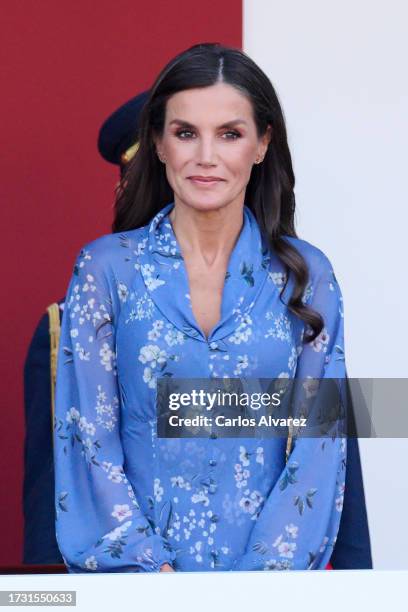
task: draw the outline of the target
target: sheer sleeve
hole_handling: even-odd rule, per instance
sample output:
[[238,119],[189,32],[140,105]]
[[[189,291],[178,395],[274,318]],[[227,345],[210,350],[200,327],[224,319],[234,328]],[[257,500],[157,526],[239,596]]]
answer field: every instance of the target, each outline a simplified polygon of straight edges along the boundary
[[[235,563],[234,570],[250,570],[323,569],[328,563],[337,537],[343,503],[346,460],[346,439],[342,437],[299,437],[294,443],[286,465],[278,481],[271,491],[252,530],[245,552]],[[330,263],[325,257],[318,273],[308,287],[304,300],[324,317],[324,329],[312,343],[305,344],[298,358],[295,378],[306,379],[345,379],[343,311],[342,295]]]
[[100,238],[83,249],[77,259],[68,290],[62,323],[58,359],[54,437],[56,524],[57,542],[69,571],[75,573],[90,571],[109,572],[159,571],[164,563],[171,563],[175,556],[164,538],[154,532],[151,524],[141,511],[134,492],[126,476],[120,432],[120,398],[115,356],[115,325],[119,302],[116,288],[107,258],[104,239]]

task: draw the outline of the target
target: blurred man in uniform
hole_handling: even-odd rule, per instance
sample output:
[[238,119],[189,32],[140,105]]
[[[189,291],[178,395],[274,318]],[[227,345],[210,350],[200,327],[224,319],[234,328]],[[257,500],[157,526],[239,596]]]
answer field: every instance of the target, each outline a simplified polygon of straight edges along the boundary
[[[23,564],[64,564],[55,537],[54,475],[53,460],[53,411],[55,376],[60,324],[64,307],[64,297],[57,303],[51,304],[40,320],[32,338],[26,358],[24,369],[25,435],[23,501],[24,525]],[[130,100],[116,111],[105,121],[100,130],[98,140],[98,150],[104,159],[119,166],[121,175],[126,165],[137,151],[139,116],[149,92],[144,92]]]

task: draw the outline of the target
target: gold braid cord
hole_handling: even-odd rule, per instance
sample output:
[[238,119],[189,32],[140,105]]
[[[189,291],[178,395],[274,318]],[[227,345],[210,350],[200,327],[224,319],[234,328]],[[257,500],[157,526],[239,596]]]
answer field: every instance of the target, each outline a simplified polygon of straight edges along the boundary
[[55,389],[56,383],[57,361],[60,332],[60,325],[59,306],[56,302],[47,307],[49,318],[50,353],[51,399],[51,420],[52,432],[54,425],[55,403]]
[[291,424],[289,427],[289,432],[287,440],[285,459],[286,459],[286,464],[288,460],[292,449],[293,433],[293,427]]

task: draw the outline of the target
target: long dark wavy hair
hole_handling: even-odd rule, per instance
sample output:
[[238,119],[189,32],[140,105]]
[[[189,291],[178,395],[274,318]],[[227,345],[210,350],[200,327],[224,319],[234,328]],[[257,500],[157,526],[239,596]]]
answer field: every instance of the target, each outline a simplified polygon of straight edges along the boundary
[[167,179],[164,165],[158,160],[153,137],[162,135],[165,121],[166,102],[174,93],[194,88],[203,88],[222,82],[233,86],[249,99],[252,105],[258,136],[263,136],[270,124],[272,131],[272,137],[262,163],[254,165],[246,190],[245,202],[256,218],[261,232],[266,236],[270,247],[280,259],[286,271],[285,289],[291,273],[294,279],[294,287],[287,307],[309,326],[304,336],[304,342],[312,342],[325,326],[321,315],[303,303],[302,298],[309,279],[307,263],[297,249],[284,239],[284,235],[297,237],[294,224],[295,204],[294,186],[295,180],[287,138],[284,115],[274,88],[265,73],[242,51],[215,43],[203,43],[192,47],[178,55],[166,65],[157,78],[150,91],[150,95],[141,114],[139,136],[139,149],[127,166],[116,193],[115,218],[112,227],[113,232],[121,232],[144,226],[166,205],[174,200],[173,191]]

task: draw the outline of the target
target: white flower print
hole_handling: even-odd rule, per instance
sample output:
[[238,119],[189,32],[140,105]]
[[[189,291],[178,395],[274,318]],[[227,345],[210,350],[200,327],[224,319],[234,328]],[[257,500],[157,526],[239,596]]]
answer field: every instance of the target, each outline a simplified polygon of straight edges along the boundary
[[113,396],[111,404],[107,402],[107,397],[106,393],[102,390],[102,386],[98,384],[97,389],[97,397],[96,395],[97,402],[95,408],[97,414],[96,423],[101,426],[108,431],[113,431],[117,418],[116,413],[118,409],[119,405],[119,400],[117,396]]
[[314,290],[313,285],[310,283],[309,282],[303,294],[302,298],[302,302],[304,303],[308,303],[311,298],[312,298]]
[[298,527],[296,526],[292,523],[289,523],[291,524],[285,526],[286,533],[292,537],[292,538],[296,538],[298,534]]
[[149,367],[145,367],[147,368],[144,368],[143,378],[144,382],[148,384],[149,388],[156,388],[156,378],[154,374],[154,371]]
[[91,360],[90,359],[90,353],[85,351],[84,347],[81,346],[79,342],[76,342],[75,346],[75,350],[78,354],[80,360],[87,361]]
[[291,351],[288,361],[288,366],[289,370],[293,371],[295,369],[297,361],[297,351],[295,347],[293,347],[292,346]]
[[151,331],[150,329],[147,335],[149,341],[156,341],[161,336],[161,332],[158,330],[154,328]]
[[108,476],[108,479],[115,483],[121,483],[124,479],[124,475],[122,466],[112,466],[110,472]]
[[96,559],[94,555],[92,555],[85,560],[85,567],[90,570],[96,570],[98,566],[97,560]]
[[169,346],[173,346],[179,344],[183,344],[184,342],[184,334],[180,331],[176,329],[171,326],[166,327],[170,327],[165,336],[165,340]]
[[336,498],[335,502],[336,510],[339,512],[341,512],[343,508],[344,495],[341,495],[340,496]]
[[117,286],[118,298],[119,296],[120,301],[124,303],[127,299],[129,294],[128,288],[126,286],[123,282],[119,282]]
[[144,277],[144,279],[149,290],[152,291],[162,285],[166,283],[157,277],[155,278],[151,275],[153,275],[155,271],[155,265],[146,264],[141,266],[141,271]]
[[74,407],[73,407],[68,410],[66,416],[66,420],[68,423],[72,423],[78,421],[79,421],[80,415],[79,411]]
[[248,489],[244,493],[244,497],[241,498],[239,504],[245,512],[250,514],[254,514],[259,507],[263,499],[263,498],[259,491],[253,491],[250,493]]
[[102,537],[104,539],[108,539],[112,541],[114,541],[118,540],[127,529],[132,525],[132,521],[127,521],[127,522],[120,526],[115,528],[107,534]]
[[264,451],[263,447],[257,447],[256,452],[256,462],[260,463],[262,466],[264,463]]
[[286,558],[293,558],[293,551],[295,551],[297,547],[296,543],[292,542],[281,542],[278,546],[277,548],[279,553],[281,557]]
[[190,554],[194,555],[195,560],[199,563],[201,563],[203,559],[201,553],[200,553],[202,546],[202,541],[197,541],[194,546],[190,546]]
[[305,390],[306,398],[308,399],[315,396],[317,393],[320,384],[319,379],[309,378],[302,385]]
[[148,240],[147,236],[146,238],[143,238],[137,245],[135,250],[133,251],[136,256],[144,254],[145,248]]
[[166,359],[166,351],[162,350],[156,345],[149,345],[143,346],[140,350],[139,360],[144,364],[149,363],[150,367],[155,368],[159,364],[165,363]]
[[241,323],[235,331],[229,338],[230,343],[239,344],[243,342],[248,342],[249,338],[252,333],[252,328],[246,325],[246,323]]
[[283,536],[281,533],[276,539],[273,544],[273,545],[271,546],[276,547],[282,542]]
[[162,486],[160,484],[160,480],[159,478],[155,478],[154,481],[154,496],[156,501],[159,502],[162,500],[162,496],[164,492],[164,490]]
[[182,489],[184,488],[187,490],[191,490],[191,484],[187,481],[181,476],[174,476],[170,479],[173,488],[174,487],[178,487]]
[[290,343],[292,340],[292,326],[289,318],[284,313],[280,313],[278,316],[274,316],[273,311],[267,311],[265,317],[268,320],[273,320],[273,327],[269,328],[267,332],[264,337],[266,338],[271,337]]
[[153,265],[146,264],[141,266],[141,270],[143,275],[149,276],[153,273],[155,268]]
[[108,373],[113,370],[115,365],[116,357],[114,352],[111,348],[109,344],[105,342],[99,352],[101,358],[100,362],[103,366]]
[[88,274],[86,276],[86,281],[82,286],[82,292],[86,293],[87,292],[89,291],[94,292],[96,291],[96,286],[94,282],[95,280],[93,276],[94,275]]
[[239,448],[239,459],[241,462],[243,466],[248,466],[250,463],[249,458],[249,454],[244,446],[241,445]]
[[132,512],[130,509],[129,505],[125,504],[122,505],[116,504],[114,506],[113,512],[110,514],[115,518],[120,522],[121,522],[126,518],[132,516]]
[[95,426],[91,423],[87,421],[86,417],[80,417],[79,422],[79,429],[89,435],[93,436],[95,433]]
[[[247,369],[249,365],[249,362],[248,355],[238,355],[237,358],[237,364],[235,369],[233,373],[234,373],[235,376],[241,376],[243,370]],[[230,358],[227,354],[224,358]]]
[[249,497],[242,497],[239,502],[239,506],[240,505],[244,511],[244,512],[252,514],[255,512],[257,506],[256,505],[254,501]]
[[311,344],[314,351],[318,352],[323,351],[323,352],[327,352],[327,346],[329,342],[330,338],[330,336],[325,326],[320,333]]
[[127,323],[136,321],[140,321],[144,319],[151,319],[153,316],[154,308],[154,304],[148,293],[144,293],[143,296],[137,299],[134,308],[132,308],[129,314],[129,318],[125,322]]
[[158,287],[166,283],[164,281],[157,278],[154,278],[150,277],[146,279],[146,284],[149,290],[152,291],[156,289]]
[[191,500],[194,503],[201,503],[205,506],[209,506],[209,499],[205,492],[201,489],[199,492],[192,495]]
[[247,486],[247,479],[248,479],[250,475],[250,471],[246,469],[244,471],[241,464],[237,463],[234,467],[235,472],[234,477],[236,481],[236,484],[237,488],[242,488]]
[[269,278],[273,281],[276,286],[280,288],[283,287],[283,286],[286,281],[286,274],[281,272],[269,272],[268,274]]

